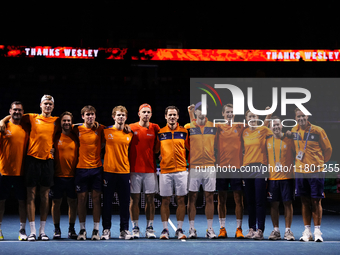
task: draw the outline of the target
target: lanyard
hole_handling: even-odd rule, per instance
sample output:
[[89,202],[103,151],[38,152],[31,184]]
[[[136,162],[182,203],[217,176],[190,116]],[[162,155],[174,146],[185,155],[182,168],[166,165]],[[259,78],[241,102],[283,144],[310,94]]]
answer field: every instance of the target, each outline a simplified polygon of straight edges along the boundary
[[[274,163],[276,163],[275,150],[275,139],[273,135],[273,151],[274,159]],[[279,162],[281,162],[281,154],[282,144],[282,140],[281,138],[280,147]]]
[[[307,142],[309,138],[310,133],[312,126],[311,126],[308,133],[305,144],[304,151],[305,151],[307,146]],[[297,133],[297,138],[298,148],[300,151],[299,140],[299,135],[301,134]]]

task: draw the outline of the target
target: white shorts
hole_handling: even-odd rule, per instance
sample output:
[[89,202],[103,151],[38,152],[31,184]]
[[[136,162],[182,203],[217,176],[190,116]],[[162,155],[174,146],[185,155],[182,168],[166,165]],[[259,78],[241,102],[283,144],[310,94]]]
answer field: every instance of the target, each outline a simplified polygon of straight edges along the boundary
[[188,191],[187,192],[188,176],[188,172],[186,171],[182,171],[180,172],[161,174],[159,175],[159,179],[160,195],[165,197],[174,195],[174,188],[175,190],[175,195],[178,196],[183,196],[187,195]]
[[130,173],[131,187],[130,192],[134,194],[139,194],[143,190],[145,194],[159,193],[158,192],[158,185],[157,174],[155,173],[140,173],[132,172]]
[[209,192],[214,192],[216,189],[216,174],[209,173],[205,174],[199,174],[199,175],[195,172],[193,171],[197,171],[194,169],[190,169],[189,177],[188,179],[188,183],[189,191],[192,192],[198,192],[201,184],[203,189],[203,190]]

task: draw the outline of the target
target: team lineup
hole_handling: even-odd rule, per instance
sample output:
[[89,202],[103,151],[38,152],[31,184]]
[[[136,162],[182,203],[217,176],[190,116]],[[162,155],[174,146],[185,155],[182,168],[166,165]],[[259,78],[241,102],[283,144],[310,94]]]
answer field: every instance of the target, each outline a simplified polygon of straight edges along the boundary
[[[65,191],[67,196],[69,222],[68,239],[87,240],[86,221],[88,195],[90,191],[93,203],[93,228],[90,240],[109,240],[111,235],[112,201],[116,191],[118,196],[120,208],[120,239],[134,239],[140,237],[139,218],[139,204],[141,192],[145,192],[146,238],[157,238],[153,227],[155,212],[154,198],[158,191],[162,199],[160,212],[163,227],[159,239],[170,239],[168,224],[171,197],[175,194],[177,205],[177,229],[174,237],[181,239],[194,239],[198,236],[195,228],[196,202],[201,185],[204,192],[207,227],[205,235],[209,239],[226,238],[227,190],[232,189],[235,203],[236,228],[235,237],[262,240],[265,228],[266,206],[270,202],[273,227],[268,239],[281,240],[279,225],[279,205],[281,200],[284,206],[285,229],[283,239],[290,241],[296,240],[291,229],[293,215],[293,202],[295,195],[301,198],[304,229],[300,241],[323,242],[321,230],[322,208],[321,201],[324,196],[325,163],[331,159],[332,146],[324,130],[308,121],[308,117],[299,109],[295,110],[296,126],[284,134],[280,117],[268,115],[262,126],[250,126],[234,122],[233,104],[225,104],[222,109],[222,115],[227,123],[212,124],[202,112],[200,102],[188,107],[190,122],[183,127],[178,124],[179,110],[176,106],[168,106],[165,110],[166,126],[162,128],[151,122],[152,109],[149,104],[142,104],[138,109],[139,122],[127,125],[128,110],[123,106],[117,106],[112,110],[113,126],[104,126],[96,122],[96,109],[89,105],[82,108],[81,113],[84,124],[73,124],[73,113],[65,112],[59,117],[52,117],[54,98],[45,94],[40,101],[41,114],[24,114],[23,104],[17,100],[10,105],[9,115],[0,121],[0,240],[5,240],[1,228],[6,202],[13,186],[19,205],[20,226],[18,240],[23,241],[50,240],[45,231],[46,220],[50,209],[49,199],[52,203],[51,213],[54,225],[53,239],[61,239],[60,218],[60,208]],[[214,203],[214,191],[218,191],[218,213],[220,228],[218,235],[213,229]],[[243,235],[242,224],[244,208],[243,203],[244,198],[247,203],[249,233]],[[225,175],[221,172],[198,171],[196,170],[217,166],[236,169]],[[40,225],[38,233],[35,224],[35,199],[40,196]],[[246,121],[255,122],[259,117],[248,110],[245,115]],[[189,219],[189,234],[185,235],[183,227],[186,211]],[[156,159],[158,153],[160,161],[159,181],[157,177]],[[255,168],[260,171],[246,172],[239,171],[246,168]],[[77,235],[75,228],[77,213],[80,230]],[[26,217],[29,223],[30,234],[26,236]],[[129,231],[129,218],[132,222],[132,232]],[[189,154],[189,169],[187,169],[187,150]],[[100,234],[100,217],[102,221],[102,234]],[[314,232],[310,226],[313,218]],[[105,156],[102,164],[102,151]]]

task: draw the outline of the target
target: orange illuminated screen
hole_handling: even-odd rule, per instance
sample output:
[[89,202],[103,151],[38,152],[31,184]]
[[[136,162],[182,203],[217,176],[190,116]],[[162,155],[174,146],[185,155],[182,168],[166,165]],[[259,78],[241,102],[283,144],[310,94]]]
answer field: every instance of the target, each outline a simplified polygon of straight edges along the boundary
[[35,46],[36,47],[0,45],[0,57],[17,57],[40,58],[54,58],[77,59],[94,59],[98,58],[103,59],[122,60],[177,61],[261,61],[283,61],[287,62],[303,60],[306,61],[339,61],[340,57],[340,50],[252,50],[214,49],[150,49],[130,50],[127,48],[91,48],[67,47]]

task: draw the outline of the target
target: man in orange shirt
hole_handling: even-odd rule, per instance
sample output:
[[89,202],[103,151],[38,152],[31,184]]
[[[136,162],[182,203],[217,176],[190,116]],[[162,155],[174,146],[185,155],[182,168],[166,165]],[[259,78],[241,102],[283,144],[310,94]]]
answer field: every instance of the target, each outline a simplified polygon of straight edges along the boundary
[[103,169],[100,154],[104,126],[100,124],[97,128],[95,124],[96,113],[96,109],[92,106],[89,105],[82,108],[81,113],[84,123],[74,127],[74,129],[79,139],[79,157],[75,175],[75,179],[78,201],[78,214],[80,226],[80,231],[76,240],[86,240],[86,214],[87,210],[86,206],[89,191],[92,191],[93,211],[93,216],[94,228],[92,232],[91,240],[100,240],[99,232],[100,212],[100,198],[102,187],[102,180]]
[[152,115],[152,110],[150,104],[142,104],[139,108],[138,114],[140,118],[139,122],[131,124],[130,126],[134,134],[132,141],[130,145],[129,157],[131,169],[131,193],[130,212],[133,229],[132,232],[134,238],[138,238],[140,234],[138,223],[139,215],[139,204],[142,187],[145,194],[145,213],[147,221],[147,225],[145,234],[147,238],[156,238],[153,228],[153,223],[155,212],[154,195],[158,190],[158,183],[156,171],[156,164],[154,150],[157,134],[160,129],[159,125],[149,122]]
[[[49,95],[44,95],[41,99],[40,107],[43,113],[39,114],[25,114],[21,120],[22,125],[30,125],[30,136],[26,159],[25,160],[25,181],[27,188],[27,213],[31,231],[27,241],[36,241],[35,214],[35,209],[36,187],[40,185],[40,224],[38,240],[46,241],[50,239],[45,233],[45,229],[46,221],[49,210],[49,195],[50,187],[53,186],[54,165],[53,160],[53,140],[56,130],[59,126],[58,117],[52,117],[51,114],[54,108],[54,98]],[[0,123],[0,130],[4,128],[4,121],[7,121],[11,117],[5,117]]]
[[67,195],[67,200],[69,207],[69,225],[68,238],[76,239],[77,235],[74,227],[76,218],[77,200],[77,195],[75,189],[74,175],[78,159],[78,151],[79,143],[77,137],[71,133],[73,115],[69,112],[65,112],[60,116],[62,132],[57,134],[54,141],[55,155],[55,169],[54,186],[51,187],[50,195],[52,199],[52,207],[51,211],[54,224],[55,227],[53,239],[61,239],[60,220],[60,208],[64,191]]
[[22,102],[16,101],[11,104],[10,112],[11,119],[6,124],[6,133],[0,133],[0,240],[4,239],[1,229],[2,221],[5,209],[5,200],[9,197],[12,186],[15,190],[16,196],[19,202],[20,229],[18,238],[21,242],[27,240],[27,236],[25,231],[26,217],[26,191],[23,170],[23,158],[26,153],[28,138],[28,130],[19,124],[24,112]]
[[177,200],[177,210],[176,214],[177,220],[177,228],[175,236],[179,239],[185,239],[186,237],[182,228],[185,215],[185,198],[187,191],[188,176],[186,158],[186,149],[189,149],[189,142],[187,130],[178,124],[179,114],[179,109],[174,106],[168,106],[165,111],[165,118],[167,121],[167,125],[160,130],[157,137],[156,153],[160,152],[162,157],[160,164],[161,172],[159,179],[160,195],[162,196],[161,215],[163,230],[160,236],[160,239],[169,239],[168,222],[170,214],[169,203],[170,205],[170,199],[173,194],[173,190],[175,187],[175,193]]
[[105,144],[104,169],[103,202],[103,211],[102,218],[103,232],[101,238],[103,240],[107,240],[110,238],[112,201],[115,190],[117,191],[120,205],[120,239],[133,239],[133,235],[129,231],[129,213],[130,191],[130,166],[128,158],[129,145],[130,145],[132,139],[133,133],[124,133],[124,127],[128,112],[124,106],[116,106],[112,112],[112,116],[115,122],[115,124],[104,129],[104,136],[103,141]]
[[275,136],[266,140],[268,156],[269,173],[268,190],[268,201],[271,202],[271,217],[274,229],[268,237],[269,240],[280,240],[281,238],[279,227],[279,204],[281,199],[283,203],[285,212],[285,225],[286,227],[284,237],[285,240],[296,240],[291,229],[291,225],[293,216],[293,207],[292,202],[294,198],[294,165],[293,167],[295,151],[293,140],[286,137],[282,134],[282,126],[280,118],[274,115],[270,124],[270,128]]

